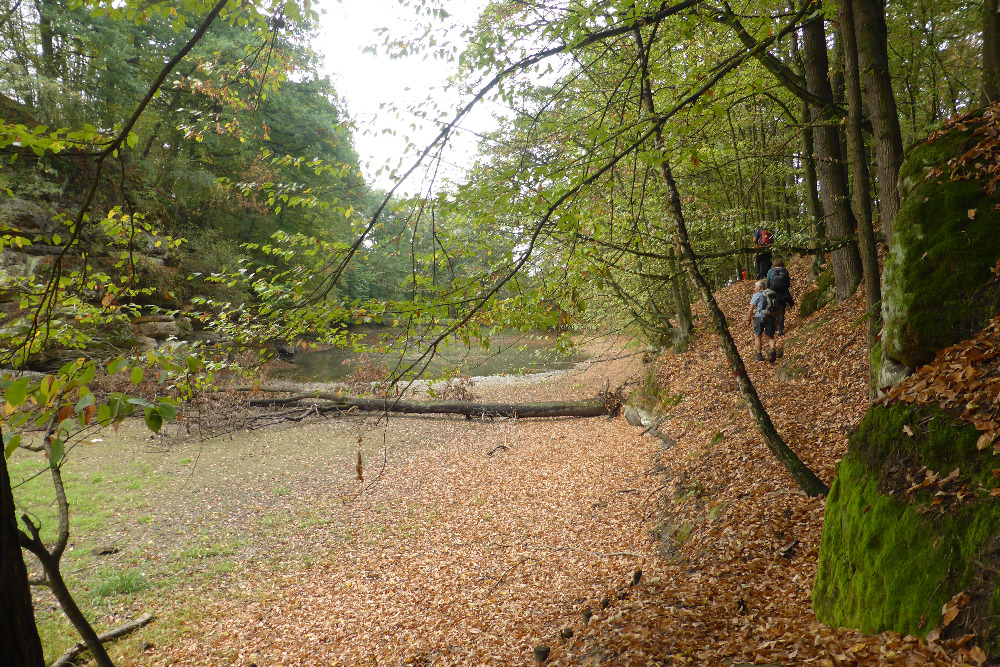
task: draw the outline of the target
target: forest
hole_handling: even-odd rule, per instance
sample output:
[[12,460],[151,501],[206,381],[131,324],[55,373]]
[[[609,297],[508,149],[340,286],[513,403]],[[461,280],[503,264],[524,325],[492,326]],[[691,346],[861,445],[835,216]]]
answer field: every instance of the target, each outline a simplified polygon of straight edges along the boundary
[[[450,73],[449,93],[402,113],[422,117],[438,131],[425,146],[398,135],[400,165],[383,188],[364,169],[355,144],[360,133],[397,129],[362,127],[327,72],[352,63],[323,63],[323,6],[309,2],[2,0],[0,16],[0,428],[5,455],[0,480],[0,653],[19,665],[142,662],[108,652],[94,625],[100,602],[81,602],[80,579],[63,571],[77,527],[70,473],[95,435],[136,423],[153,438],[193,428],[208,436],[236,410],[269,409],[223,431],[249,431],[314,400],[297,421],[333,413],[435,412],[405,400],[415,380],[429,383],[429,399],[473,403],[444,410],[483,422],[539,415],[552,418],[542,394],[473,396],[469,378],[431,365],[449,345],[484,350],[511,333],[540,337],[565,354],[617,336],[645,363],[636,375],[557,397],[576,419],[630,407],[655,416],[659,433],[695,385],[725,385],[728,398],[702,397],[742,415],[770,472],[814,528],[810,555],[811,610],[818,626],[898,634],[916,654],[968,665],[1000,656],[1000,589],[996,585],[1000,482],[1000,370],[994,362],[1000,283],[1000,199],[1000,17],[997,0],[674,2],[489,2],[459,40],[444,30],[448,1],[401,0],[410,30],[373,37],[373,49],[386,58],[420,57]],[[775,377],[792,374],[801,359],[791,341],[814,350],[832,321],[850,335],[823,373],[843,375],[844,415],[836,444],[821,452],[787,427],[800,419],[750,357],[741,327],[756,263],[772,255],[789,259],[799,302]],[[268,387],[273,369],[306,353],[341,348],[361,354],[351,397]],[[719,507],[681,475],[648,492],[667,514],[691,496],[708,515]],[[475,108],[500,108],[471,156],[456,146]],[[565,664],[647,664],[625,649],[599,658],[552,649]],[[47,588],[69,625],[56,633],[38,608],[38,588]],[[41,479],[53,490],[48,510],[27,507],[29,483]],[[511,556],[516,564],[492,577],[487,598],[536,557]],[[742,647],[703,662],[771,660]],[[469,654],[452,658],[427,650],[426,664],[473,664]],[[374,465],[357,434],[357,482]],[[907,652],[885,648],[869,662],[888,665]],[[699,664],[686,647],[659,663]],[[727,425],[708,435],[713,448],[726,440]],[[490,456],[511,451],[507,429]],[[832,648],[822,664],[851,662]],[[708,367],[693,375],[685,359],[701,359]],[[763,248],[753,238],[763,228],[774,242]],[[540,664],[549,660],[549,646],[530,655]],[[618,555],[622,549],[564,549]]]

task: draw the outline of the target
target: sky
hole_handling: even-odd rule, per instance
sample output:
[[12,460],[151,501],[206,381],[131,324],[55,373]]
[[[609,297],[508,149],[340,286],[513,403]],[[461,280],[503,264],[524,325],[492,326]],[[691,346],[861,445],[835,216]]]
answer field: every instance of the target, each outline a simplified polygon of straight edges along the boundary
[[[407,35],[413,31],[413,10],[396,0],[324,0],[319,7],[325,11],[315,48],[324,58],[324,67],[357,123],[355,142],[368,182],[375,186],[388,189],[395,183],[387,170],[378,175],[378,168],[386,164],[404,171],[413,163],[415,153],[406,154],[407,135],[420,150],[433,139],[439,130],[435,124],[423,121],[405,108],[425,101],[429,96],[449,110],[457,109],[461,101],[457,96],[441,91],[453,66],[442,61],[415,56],[399,59],[390,59],[381,47],[378,54],[362,53],[365,47],[383,42],[384,36],[375,31],[386,27],[392,35]],[[458,144],[444,165],[445,176],[460,177],[461,168],[474,158],[476,137],[467,132],[458,138]],[[485,0],[439,0],[439,5],[444,7],[460,26],[474,23]],[[470,119],[468,126],[481,131],[493,125],[489,108],[482,108]],[[419,189],[419,182],[406,184],[403,190],[415,194]],[[383,129],[395,130],[396,136],[384,134]],[[448,34],[457,41],[459,29]]]

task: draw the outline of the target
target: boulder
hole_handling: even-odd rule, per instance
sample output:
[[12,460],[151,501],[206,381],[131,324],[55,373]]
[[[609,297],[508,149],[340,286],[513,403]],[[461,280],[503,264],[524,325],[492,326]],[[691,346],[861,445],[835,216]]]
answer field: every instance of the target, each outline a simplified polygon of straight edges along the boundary
[[49,234],[60,229],[60,224],[54,220],[54,213],[37,202],[16,198],[2,198],[0,202],[0,227],[12,228],[16,229],[28,237],[41,234]]
[[1000,210],[996,209],[1000,199],[992,189],[991,176],[984,170],[981,181],[977,161],[991,164],[997,157],[990,154],[994,140],[978,133],[985,129],[995,133],[1000,127],[1000,119],[993,109],[950,124],[910,151],[900,171],[901,208],[893,226],[893,236],[883,273],[883,357],[902,367],[915,368],[931,361],[937,351],[970,336],[996,313],[1000,297],[1000,280],[993,271],[1000,259]]
[[173,337],[175,338],[181,336],[181,329],[177,321],[173,320],[163,321],[143,322],[133,325],[133,330],[137,336],[146,337],[161,341]]
[[977,635],[983,649],[994,655],[1000,652],[1000,593],[996,574],[1000,565],[1000,506],[992,495],[1000,460],[991,447],[978,449],[980,434],[972,424],[957,421],[937,409],[874,405],[850,437],[849,452],[840,464],[828,497],[812,602],[817,618],[828,624],[858,628],[867,634],[889,630],[922,637],[942,623],[943,607],[957,597],[966,601],[945,626],[943,636]]

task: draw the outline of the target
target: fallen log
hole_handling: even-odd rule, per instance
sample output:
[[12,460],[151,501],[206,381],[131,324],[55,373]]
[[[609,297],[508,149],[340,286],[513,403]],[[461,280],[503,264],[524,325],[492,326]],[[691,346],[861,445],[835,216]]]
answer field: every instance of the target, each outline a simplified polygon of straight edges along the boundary
[[358,398],[326,393],[304,393],[281,399],[256,399],[250,401],[250,406],[257,407],[280,405],[309,400],[320,400],[325,401],[340,409],[354,409],[370,412],[386,412],[408,414],[456,414],[471,417],[506,417],[529,418],[552,417],[591,417],[615,415],[614,406],[601,398],[582,401],[531,403],[526,404],[508,403],[457,402],[425,402],[370,398]]
[[[139,618],[98,636],[100,642],[105,643],[126,635],[152,622],[156,618],[151,614],[145,614]],[[67,667],[72,664],[76,657],[88,650],[86,644],[80,642],[70,648],[49,667]]]

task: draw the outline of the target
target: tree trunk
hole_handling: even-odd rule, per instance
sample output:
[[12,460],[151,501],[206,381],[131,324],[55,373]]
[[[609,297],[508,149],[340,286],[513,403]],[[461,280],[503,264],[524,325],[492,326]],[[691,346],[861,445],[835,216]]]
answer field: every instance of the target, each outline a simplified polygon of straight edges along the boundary
[[982,77],[981,103],[985,106],[1000,99],[1000,16],[998,4],[998,0],[984,0],[983,13]]
[[537,418],[542,417],[589,417],[615,415],[618,407],[614,400],[594,399],[586,401],[537,403],[531,404],[464,402],[424,402],[371,398],[356,398],[324,393],[311,393],[280,399],[259,399],[250,401],[250,405],[255,407],[286,404],[307,400],[321,399],[330,403],[326,408],[346,410],[352,408],[365,411],[410,414],[454,414],[476,417]]
[[679,274],[677,261],[674,248],[671,247],[668,252],[669,257],[668,264],[670,272],[675,275],[671,282],[672,291],[675,305],[677,325],[672,344],[673,350],[679,352],[685,349],[690,339],[693,319],[687,284]]
[[42,648],[35,624],[33,608],[26,568],[23,560],[15,514],[15,510],[6,458],[0,459],[0,656],[4,656],[4,665],[35,667],[44,665]]
[[[812,231],[814,239],[818,242],[826,238],[826,224],[819,193],[815,156],[815,152],[813,130],[810,124],[810,108],[808,102],[802,101],[800,105],[801,122],[803,126],[802,133],[802,162],[806,208],[812,221]],[[813,256],[810,273],[813,279],[817,278],[822,271],[825,261],[825,254],[817,251]],[[792,58],[797,62],[801,62],[798,37],[797,33],[793,33],[790,46]],[[794,3],[790,3],[789,9],[794,11]]]
[[[825,212],[829,217],[829,232],[835,238],[849,238],[855,233],[857,225],[850,206],[849,191],[841,147],[840,133],[836,119],[824,111],[832,106],[832,91],[829,80],[829,66],[824,19],[821,15],[804,24],[802,52],[807,82],[810,90],[816,96],[831,101],[825,108],[811,107],[820,190]],[[852,243],[832,253],[833,270],[838,301],[843,301],[854,293],[861,281],[862,270],[860,258],[856,244]]]
[[[660,172],[666,187],[670,214],[674,217],[676,244],[681,253],[681,260],[692,282],[698,290],[712,318],[722,346],[741,391],[767,447],[789,473],[793,480],[811,497],[827,493],[829,489],[798,457],[780,437],[748,376],[738,349],[729,329],[724,315],[714,298],[711,288],[698,268],[688,234],[678,191],[669,163],[665,158],[660,161]],[[649,77],[649,71],[639,33],[636,31],[637,51],[641,66],[641,108],[652,118],[656,118],[655,107]],[[659,149],[663,150],[663,136],[657,135],[656,140]]]
[[[50,467],[59,517],[59,525],[57,538],[51,549],[47,548],[41,539],[38,526],[26,515],[21,516],[25,526],[31,533],[30,537],[22,531],[18,532],[21,546],[35,555],[43,567],[46,583],[57,599],[62,609],[89,649],[98,667],[114,667],[113,663],[99,639],[96,632],[74,600],[61,574],[60,561],[69,539],[69,508],[59,466]],[[48,443],[51,428],[42,441]],[[46,453],[51,454],[47,448]]]
[[29,549],[38,557],[44,568],[46,579],[50,588],[57,599],[63,611],[79,633],[83,641],[100,667],[115,667],[96,632],[76,603],[62,577],[58,560],[44,550],[38,551],[33,549]]
[[[853,197],[854,211],[859,223],[858,241],[864,271],[866,304],[868,312],[867,341],[869,353],[875,349],[881,327],[880,307],[881,303],[880,277],[876,247],[872,223],[872,211],[869,181],[868,161],[862,126],[864,104],[862,98],[859,69],[859,61],[854,26],[857,17],[853,15],[852,0],[838,0],[838,17],[844,52],[845,89],[848,101],[848,115],[847,130],[849,159],[853,181]],[[869,393],[874,396],[877,369],[873,363],[869,366]]]
[[[892,227],[900,205],[898,189],[898,177],[903,158],[903,147],[898,113],[890,76],[887,49],[887,26],[881,0],[852,0],[854,27],[859,71],[872,126],[878,178],[878,187],[882,228],[888,245],[891,239]],[[986,0],[992,2],[995,10],[996,0]]]
[[662,161],[661,170],[667,189],[670,208],[675,219],[678,242],[682,251],[682,262],[699,291],[711,315],[722,346],[742,393],[750,408],[751,414],[763,437],[766,446],[784,467],[801,489],[811,496],[826,494],[829,489],[780,437],[748,375],[723,313],[715,300],[710,287],[698,268],[688,236],[681,206],[679,193],[668,162]]

